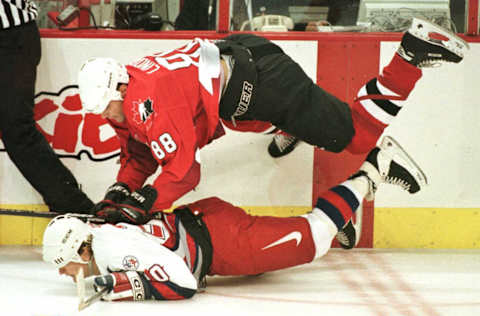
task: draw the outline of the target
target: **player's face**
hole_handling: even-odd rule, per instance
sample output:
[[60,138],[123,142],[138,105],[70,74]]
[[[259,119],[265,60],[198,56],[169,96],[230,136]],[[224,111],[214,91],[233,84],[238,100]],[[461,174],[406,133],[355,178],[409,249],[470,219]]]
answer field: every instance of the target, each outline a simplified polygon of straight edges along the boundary
[[108,119],[116,121],[122,124],[125,120],[125,116],[123,110],[123,101],[110,101],[110,102],[106,109],[101,114],[102,117]]
[[88,264],[85,264],[73,262],[69,262],[68,264],[63,267],[59,269],[59,274],[62,275],[66,275],[71,277],[76,284],[76,276],[81,268],[82,270],[83,268],[84,275],[89,275],[87,274],[88,270]]

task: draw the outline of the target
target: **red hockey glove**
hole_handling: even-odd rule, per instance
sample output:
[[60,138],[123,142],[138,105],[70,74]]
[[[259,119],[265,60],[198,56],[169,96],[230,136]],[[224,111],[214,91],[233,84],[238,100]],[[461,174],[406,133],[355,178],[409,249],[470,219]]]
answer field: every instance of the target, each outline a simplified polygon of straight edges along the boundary
[[108,210],[104,212],[101,217],[106,219],[105,220],[109,223],[115,224],[119,222],[124,222],[137,225],[145,224],[152,217],[148,214],[157,197],[157,193],[156,189],[149,185],[148,185],[132,193],[123,201],[115,205],[116,209],[114,210]]
[[94,289],[98,292],[107,287],[108,292],[102,298],[103,300],[112,301],[140,301],[150,298],[148,282],[141,274],[136,271],[129,271],[125,272],[116,272],[94,278]]
[[92,210],[92,214],[101,217],[105,217],[105,212],[115,210],[117,209],[116,204],[121,202],[125,200],[129,196],[131,192],[127,184],[121,182],[117,182],[112,185],[108,188],[103,200],[97,203]]

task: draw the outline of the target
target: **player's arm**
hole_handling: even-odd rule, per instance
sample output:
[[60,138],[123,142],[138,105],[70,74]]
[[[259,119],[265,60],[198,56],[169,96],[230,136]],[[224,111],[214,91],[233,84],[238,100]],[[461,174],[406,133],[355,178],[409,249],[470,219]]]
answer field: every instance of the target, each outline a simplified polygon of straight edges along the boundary
[[158,163],[162,165],[162,171],[154,181],[153,185],[147,185],[134,191],[123,200],[115,204],[115,209],[96,214],[104,218],[107,222],[112,223],[125,222],[135,224],[145,224],[149,219],[151,214],[169,208],[173,202],[194,188],[200,180],[200,169],[199,156],[193,119],[186,108],[176,108],[161,114],[152,127],[149,133],[150,156],[154,157]]
[[94,277],[94,287],[96,291],[100,291],[104,288],[107,288],[107,294],[101,298],[108,301],[131,301],[154,300],[177,300],[191,298],[196,292],[196,281],[194,286],[182,286],[168,279],[168,277],[162,269],[160,265],[152,267],[154,275],[149,272],[129,271],[115,272],[100,276]]
[[117,176],[117,181],[125,184],[131,192],[143,186],[146,179],[158,169],[158,163],[151,155],[149,147],[133,139],[129,132],[128,127],[124,124],[120,124],[114,121],[109,120],[110,125],[113,127],[119,139],[120,145],[120,167]]
[[[127,300],[146,300],[150,299],[161,300],[178,300],[192,297],[197,292],[197,282],[184,260],[179,256],[142,233],[140,228],[127,225],[120,228],[108,225],[110,227],[102,227],[100,232],[95,235],[99,242],[94,247],[95,258],[100,262],[106,262],[106,267],[101,271],[114,271],[94,278],[94,288],[98,291],[106,287],[109,293],[103,299],[116,301]],[[101,250],[106,246],[109,250]]]
[[[121,147],[120,160],[121,165],[117,177],[117,182],[111,185],[107,190],[103,199],[95,205],[92,211],[95,215],[106,218],[108,222],[115,223],[122,221],[132,222],[143,221],[143,219],[130,220],[129,216],[125,216],[119,211],[119,204],[131,204],[135,207],[144,207],[150,204],[148,200],[140,206],[136,199],[132,199],[131,194],[134,190],[141,188],[147,178],[154,173],[158,166],[157,162],[152,156],[148,147],[132,139],[127,127],[110,121],[110,123],[115,130],[119,138]],[[141,199],[145,196],[150,195],[148,190],[142,194]],[[137,214],[142,216],[142,213]]]
[[163,116],[163,124],[156,126],[155,135],[150,141],[150,148],[153,155],[162,167],[162,171],[154,181],[153,186],[158,192],[157,198],[153,205],[152,211],[158,211],[169,208],[173,202],[194,188],[200,182],[200,157],[195,128],[191,115],[187,108],[178,108],[170,111]]
[[152,156],[149,147],[133,139],[127,129],[120,129],[116,126],[115,128],[120,139],[121,150],[120,157],[120,168],[117,175],[117,181],[126,184],[131,191],[141,188],[148,177],[154,173],[158,167],[158,163]]
[[270,122],[258,121],[255,120],[251,121],[235,121],[235,125],[232,121],[228,120],[221,119],[222,124],[229,129],[236,131],[243,132],[266,133],[272,132],[275,128]]

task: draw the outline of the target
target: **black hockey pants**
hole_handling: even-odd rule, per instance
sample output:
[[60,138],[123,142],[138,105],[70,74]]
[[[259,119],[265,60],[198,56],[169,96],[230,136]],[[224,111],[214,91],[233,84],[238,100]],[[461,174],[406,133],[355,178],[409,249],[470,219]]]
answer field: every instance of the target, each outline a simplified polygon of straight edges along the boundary
[[235,61],[232,76],[220,103],[220,116],[227,120],[254,120],[267,121],[284,131],[308,143],[333,152],[340,152],[349,144],[354,135],[354,131],[350,108],[347,103],[343,102],[316,85],[306,74],[299,65],[288,56],[276,45],[264,38],[250,34],[236,34],[225,38],[217,44],[222,54],[232,55]]

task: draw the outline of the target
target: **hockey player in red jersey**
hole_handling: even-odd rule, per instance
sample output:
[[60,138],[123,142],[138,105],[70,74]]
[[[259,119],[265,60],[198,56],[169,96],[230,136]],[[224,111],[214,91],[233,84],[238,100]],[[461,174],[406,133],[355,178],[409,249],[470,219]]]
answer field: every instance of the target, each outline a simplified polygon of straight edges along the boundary
[[[220,118],[234,127],[254,121],[266,122],[303,141],[332,152],[348,151],[355,154],[367,153],[402,108],[398,101],[406,99],[422,75],[421,68],[444,62],[460,62],[468,45],[455,35],[429,22],[414,18],[411,27],[404,35],[397,53],[377,78],[372,79],[359,91],[357,99],[351,107],[317,86],[290,57],[277,46],[264,38],[249,34],[232,35],[214,44],[206,40],[197,39],[178,49],[143,58],[126,67],[111,59],[99,58],[87,61],[80,71],[78,84],[82,103],[86,110],[103,115],[117,131],[121,142],[121,166],[117,176],[117,182],[108,189],[105,199],[96,205],[95,213],[113,223],[121,221],[143,224],[155,213],[171,206],[173,202],[196,186],[200,179],[199,149],[224,134]],[[146,179],[156,171],[159,164],[163,169],[151,185],[144,186]]]
[[372,199],[378,186],[383,183],[391,183],[411,192],[417,192],[427,183],[423,172],[400,146],[391,137],[385,137],[381,144],[370,152],[358,172],[345,181],[322,194],[311,212],[301,216],[280,218],[266,216],[262,217],[249,215],[243,210],[217,198],[208,198],[178,208],[172,213],[159,213],[144,225],[117,224],[95,225],[85,223],[71,215],[62,215],[52,220],[47,227],[43,239],[43,258],[54,265],[60,273],[75,278],[81,270],[98,292],[106,287],[107,293],[103,296],[103,300],[174,300],[192,297],[204,283],[205,275],[254,275],[307,263],[326,254],[335,235],[361,206],[363,199]]

